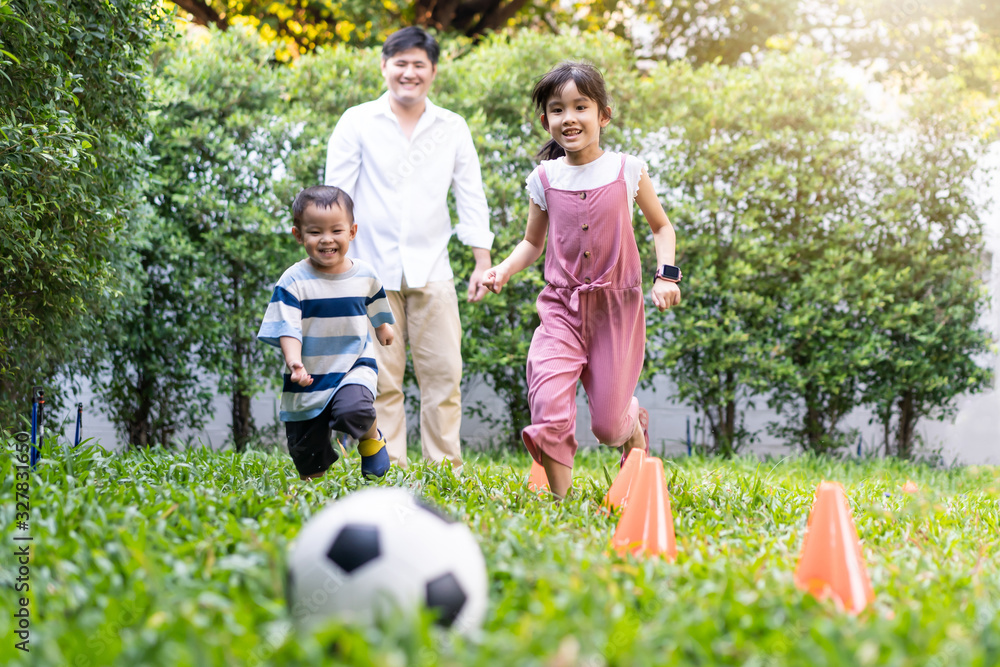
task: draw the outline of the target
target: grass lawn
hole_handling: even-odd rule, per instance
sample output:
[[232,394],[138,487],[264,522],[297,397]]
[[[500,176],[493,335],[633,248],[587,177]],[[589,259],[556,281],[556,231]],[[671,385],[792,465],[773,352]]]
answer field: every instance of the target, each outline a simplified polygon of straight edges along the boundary
[[[889,460],[843,461],[806,456],[779,460],[684,458],[665,460],[678,549],[677,562],[617,556],[607,547],[617,521],[597,511],[618,459],[608,450],[580,453],[572,498],[557,505],[526,490],[527,456],[470,455],[463,476],[422,464],[390,472],[382,484],[410,487],[468,524],[480,541],[490,576],[490,603],[483,634],[475,642],[454,636],[420,618],[411,624],[380,629],[329,626],[308,637],[292,631],[284,597],[284,564],[288,546],[304,522],[327,502],[362,487],[355,453],[318,483],[300,483],[287,456],[256,451],[107,454],[97,447],[82,447],[71,454],[53,455],[29,478],[30,522],[27,532],[16,529],[15,459],[9,454],[1,462],[3,557],[0,664],[63,665],[414,665],[546,665],[552,667],[619,665],[1000,665],[1000,467],[937,469]],[[857,617],[838,612],[832,602],[820,602],[795,588],[793,574],[817,483],[824,480],[840,481],[846,489],[876,595],[876,603]],[[16,548],[30,543],[30,654],[15,649],[18,602]],[[921,490],[909,496],[899,489],[910,478]]]

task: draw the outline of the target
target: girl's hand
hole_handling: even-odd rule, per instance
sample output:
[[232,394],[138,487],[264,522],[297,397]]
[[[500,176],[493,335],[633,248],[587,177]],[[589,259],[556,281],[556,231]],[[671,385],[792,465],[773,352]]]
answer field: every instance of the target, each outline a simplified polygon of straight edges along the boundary
[[509,280],[509,275],[503,264],[501,264],[486,270],[483,275],[482,284],[493,293],[499,294],[504,286]]
[[662,312],[673,306],[680,304],[681,298],[681,294],[678,284],[657,278],[654,282],[651,292],[652,300],[655,306]]
[[386,346],[391,345],[394,339],[394,333],[390,324],[386,323],[386,324],[381,325],[375,329],[377,339],[382,346]]
[[312,377],[307,373],[305,368],[301,361],[298,361],[287,364],[291,372],[290,379],[292,382],[304,387],[311,385],[313,381]]

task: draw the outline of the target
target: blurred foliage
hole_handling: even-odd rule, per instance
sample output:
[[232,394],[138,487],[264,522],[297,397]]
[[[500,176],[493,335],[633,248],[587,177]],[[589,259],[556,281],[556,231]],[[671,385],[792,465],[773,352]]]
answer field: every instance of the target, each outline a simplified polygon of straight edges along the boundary
[[867,266],[852,251],[851,240],[859,234],[859,97],[834,75],[832,63],[817,52],[768,58],[757,68],[738,72],[725,67],[692,69],[684,63],[655,70],[647,83],[666,128],[649,135],[650,171],[663,185],[671,218],[679,229],[679,258],[686,274],[682,306],[663,318],[652,317],[651,356],[663,364],[679,387],[681,397],[700,406],[713,436],[715,452],[733,453],[757,436],[744,428],[742,414],[765,396],[773,406],[804,412],[781,426],[789,440],[814,450],[831,448],[838,421],[857,405],[858,364],[865,363],[864,332],[850,328]]
[[925,74],[937,79],[956,73],[977,89],[1000,93],[1000,4],[976,0],[845,0],[835,3],[818,0],[581,0],[555,3],[536,0],[413,0],[409,2],[337,0],[173,0],[200,25],[251,25],[269,42],[277,43],[277,57],[285,62],[322,46],[341,44],[364,47],[379,46],[390,33],[405,25],[423,25],[445,38],[460,36],[478,39],[495,32],[529,28],[550,34],[600,32],[628,39],[637,57],[666,61],[683,60],[696,65],[750,63],[768,51],[811,47],[873,69],[885,77],[908,80]]
[[266,40],[279,42],[278,57],[283,60],[297,57],[320,46],[344,43],[356,46],[380,46],[387,36],[403,25],[422,25],[441,34],[477,38],[506,29],[537,28],[549,33],[604,33],[630,38],[640,54],[655,58],[685,58],[693,62],[734,62],[744,55],[760,51],[772,36],[786,34],[797,26],[796,9],[800,0],[685,0],[668,2],[664,0],[587,0],[565,3],[536,0],[412,0],[408,2],[343,0],[173,0],[199,24],[223,28],[241,23],[255,26]]
[[[124,401],[116,413],[120,421],[131,412],[149,413],[148,402],[157,401],[159,419],[178,420],[180,415],[203,416],[212,378],[219,378],[218,390],[230,396],[234,447],[242,450],[255,431],[249,400],[280,377],[278,355],[256,342],[256,333],[275,281],[301,254],[291,235],[291,202],[298,189],[289,179],[286,164],[302,125],[283,116],[281,71],[268,66],[274,50],[261,44],[249,30],[234,29],[205,40],[194,37],[176,42],[157,55],[152,85],[156,92],[149,151],[157,167],[147,195],[157,217],[161,243],[151,243],[142,255],[149,298],[145,306],[160,314],[151,341],[134,334],[131,345],[118,347],[123,357],[112,369],[115,381],[106,388]],[[173,404],[164,401],[165,393],[141,382],[155,378],[188,388]],[[129,323],[139,331],[148,330],[148,313],[136,312]],[[196,427],[197,420],[188,420],[187,428]],[[182,363],[169,362],[175,355]]]
[[652,174],[662,183],[667,209],[678,230],[679,262],[686,270],[683,304],[664,319],[650,314],[650,356],[673,377],[682,398],[699,405],[714,436],[713,450],[731,454],[756,436],[743,427],[743,410],[764,401],[785,419],[771,424],[770,431],[813,452],[837,449],[857,438],[840,427],[843,418],[860,405],[876,409],[887,433],[895,428],[896,454],[911,455],[916,417],[952,415],[955,396],[988,388],[991,374],[975,362],[993,341],[978,319],[987,310],[974,177],[996,130],[989,125],[991,107],[953,82],[933,85],[895,125],[876,121],[862,94],[841,80],[835,60],[815,51],[786,55],[771,54],[757,68],[691,67],[683,63],[655,69],[645,83],[650,107],[662,114],[643,143]]
[[873,361],[865,378],[865,400],[882,423],[884,452],[902,457],[914,455],[917,444],[915,423],[923,417],[950,418],[956,414],[955,396],[990,389],[993,380],[991,372],[978,364],[996,344],[982,328],[982,315],[989,310],[988,278],[990,261],[983,247],[983,193],[993,192],[994,174],[981,169],[986,152],[997,137],[996,108],[984,107],[978,94],[970,96],[963,81],[954,76],[930,83],[909,96],[906,117],[896,125],[883,126],[867,145],[875,154],[869,188],[875,193],[865,250],[876,258],[885,279],[885,292],[893,298],[884,300],[878,313]]
[[[0,614],[0,663],[41,667],[223,665],[479,666],[516,665],[646,666],[701,665],[1000,665],[1000,558],[1000,470],[995,466],[938,469],[901,461],[803,456],[762,463],[752,456],[725,460],[695,456],[664,460],[678,552],[676,561],[618,556],[608,545],[619,517],[599,511],[618,457],[608,450],[582,450],[576,461],[574,492],[559,504],[527,490],[528,456],[469,457],[461,476],[418,459],[406,470],[394,469],[378,484],[410,488],[472,530],[482,548],[489,579],[489,602],[482,634],[470,641],[434,626],[426,616],[398,625],[332,623],[313,632],[297,632],[283,590],[288,550],[300,529],[327,504],[365,487],[354,452],[318,480],[303,484],[286,454],[215,452],[200,447],[178,452],[137,451],[116,455],[87,444],[75,450],[55,448],[31,476],[30,661],[14,648],[14,613]],[[817,482],[834,479],[844,486],[876,597],[873,605],[855,617],[798,589],[792,580]],[[7,610],[18,610],[17,571],[10,566],[0,571],[0,601]],[[0,504],[0,536],[9,546],[17,535],[14,502]],[[15,458],[0,457],[0,493],[15,498]],[[907,479],[917,483],[919,494],[900,492]]]
[[346,44],[359,47],[380,46],[389,34],[406,25],[420,25],[437,32],[472,37],[509,27],[529,24],[551,12],[550,3],[539,0],[416,0],[399,2],[393,0],[197,0],[172,0],[175,4],[191,16],[196,24],[226,29],[231,25],[248,25],[254,27],[266,41],[277,43],[276,57],[284,61],[296,58],[319,47]]
[[[974,362],[991,340],[974,322],[985,309],[980,268],[982,243],[972,196],[978,160],[993,134],[983,100],[955,83],[931,85],[893,127],[875,119],[865,97],[840,78],[835,59],[816,51],[769,55],[754,67],[673,63],[640,75],[628,42],[604,33],[553,36],[526,30],[515,35],[492,35],[471,48],[462,40],[447,42],[432,99],[467,118],[480,154],[495,240],[494,258],[504,257],[522,237],[527,203],[522,187],[544,137],[526,95],[543,66],[566,57],[588,58],[606,72],[615,118],[603,136],[604,148],[632,152],[644,158],[678,231],[679,261],[686,271],[683,306],[663,316],[650,307],[645,383],[664,373],[672,377],[681,398],[697,407],[712,430],[714,451],[732,454],[759,435],[744,428],[745,409],[764,402],[782,416],[770,429],[791,443],[817,452],[839,448],[855,437],[841,428],[844,417],[859,405],[873,408],[902,455],[913,452],[912,426],[917,418],[948,416],[957,395],[984,387],[990,376]],[[290,68],[268,68],[269,52],[249,32],[229,31],[177,46],[157,57],[158,108],[150,148],[159,165],[149,196],[165,236],[155,253],[172,252],[154,284],[176,291],[160,309],[191,337],[170,344],[170,354],[193,354],[203,370],[219,375],[234,398],[251,396],[275,376],[251,339],[272,285],[288,260],[287,203],[299,188],[322,181],[328,139],[342,111],[380,95],[379,51],[339,46],[302,57]],[[538,322],[533,300],[544,283],[540,261],[505,289],[477,304],[461,303],[466,383],[486,382],[506,408],[499,413],[484,405],[468,406],[487,426],[504,431],[509,447],[520,448],[519,431],[530,422],[523,371],[531,334]],[[451,257],[460,293],[472,267],[471,252],[454,242]],[[649,228],[637,213],[634,220],[644,266],[655,265]],[[931,150],[941,152],[933,170],[925,167]]]
[[[518,14],[577,23],[557,34],[534,30],[446,38],[433,100],[467,117],[480,154],[499,260],[520,240],[527,211],[523,183],[545,138],[527,99],[535,78],[564,57],[587,58],[606,73],[616,117],[603,136],[604,147],[643,156],[676,228],[685,275],[683,306],[665,316],[650,310],[645,383],[666,372],[711,425],[714,450],[731,454],[756,437],[741,420],[745,409],[764,401],[783,417],[770,428],[793,444],[817,451],[839,448],[854,436],[840,426],[853,407],[868,406],[884,426],[886,450],[911,455],[915,420],[952,415],[956,395],[984,388],[990,376],[974,362],[991,341],[977,323],[985,307],[981,270],[982,238],[973,197],[984,147],[996,136],[997,108],[981,91],[1000,61],[985,47],[969,60],[980,74],[911,78],[897,119],[876,118],[880,110],[843,79],[838,55],[771,44],[695,55],[639,71],[632,35],[623,5],[595,3],[566,8],[567,15]],[[23,18],[29,4],[0,0],[4,58],[3,163],[4,325],[0,350],[3,396],[12,407],[34,378],[76,369],[111,373],[101,397],[131,443],[169,442],[177,432],[204,424],[211,381],[232,397],[235,445],[244,446],[255,432],[248,399],[278,378],[278,359],[252,339],[273,284],[298,253],[287,231],[289,203],[299,188],[322,181],[327,141],[342,111],[382,93],[378,46],[358,48],[340,43],[303,55],[288,67],[275,67],[274,47],[250,26],[189,36],[153,54],[155,108],[149,108],[142,77],[149,48],[165,22],[153,7],[135,2],[71,28],[57,21],[40,32]],[[505,428],[511,447],[528,421],[523,366],[537,315],[532,301],[544,282],[539,262],[505,290],[479,304],[462,304],[466,377],[484,382],[500,396],[506,412],[471,405],[488,424]],[[467,249],[455,243],[451,255],[458,282],[466,281],[473,263]],[[649,229],[637,213],[636,231],[644,266],[654,266]],[[695,6],[743,16],[736,3]],[[90,7],[81,1],[64,10],[77,19]]]
[[67,376],[95,373],[96,365],[105,350],[105,330],[134,296],[135,259],[131,248],[143,238],[146,218],[141,209],[141,188],[148,166],[141,140],[148,131],[146,74],[150,49],[163,36],[167,23],[157,0],[0,0],[0,421],[11,426],[30,413],[32,384],[45,385],[48,403],[57,410],[68,387]]
[[777,35],[768,43],[771,47],[786,50],[800,46],[812,46],[870,69],[881,78],[906,85],[925,76],[939,79],[955,75],[962,77],[970,87],[996,95],[1000,94],[1000,4],[978,0],[841,0],[835,4],[817,0],[803,0],[798,7],[799,19],[792,30],[783,35]]

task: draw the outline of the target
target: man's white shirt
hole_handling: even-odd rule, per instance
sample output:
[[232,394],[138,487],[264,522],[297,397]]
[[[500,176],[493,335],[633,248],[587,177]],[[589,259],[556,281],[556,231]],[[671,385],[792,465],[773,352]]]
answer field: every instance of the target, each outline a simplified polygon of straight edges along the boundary
[[[447,244],[452,233],[456,233],[461,242],[472,247],[491,248],[494,235],[489,231],[489,213],[483,188],[478,158],[467,123],[461,116],[433,104],[428,100],[411,138],[407,139],[389,105],[387,92],[380,98],[351,108],[344,112],[329,140],[325,184],[341,188],[354,199],[358,233],[348,253],[374,265],[386,290],[399,291],[404,277],[408,287],[419,288],[432,281],[452,279],[453,275],[448,259]],[[449,186],[453,189],[460,223],[452,230],[447,200]]]

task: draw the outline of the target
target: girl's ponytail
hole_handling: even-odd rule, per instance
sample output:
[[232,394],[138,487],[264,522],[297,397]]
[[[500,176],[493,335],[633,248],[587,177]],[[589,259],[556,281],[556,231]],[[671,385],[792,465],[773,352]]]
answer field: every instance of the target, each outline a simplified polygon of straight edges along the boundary
[[565,151],[554,139],[550,139],[536,154],[536,158],[540,161],[556,159],[565,155]]

